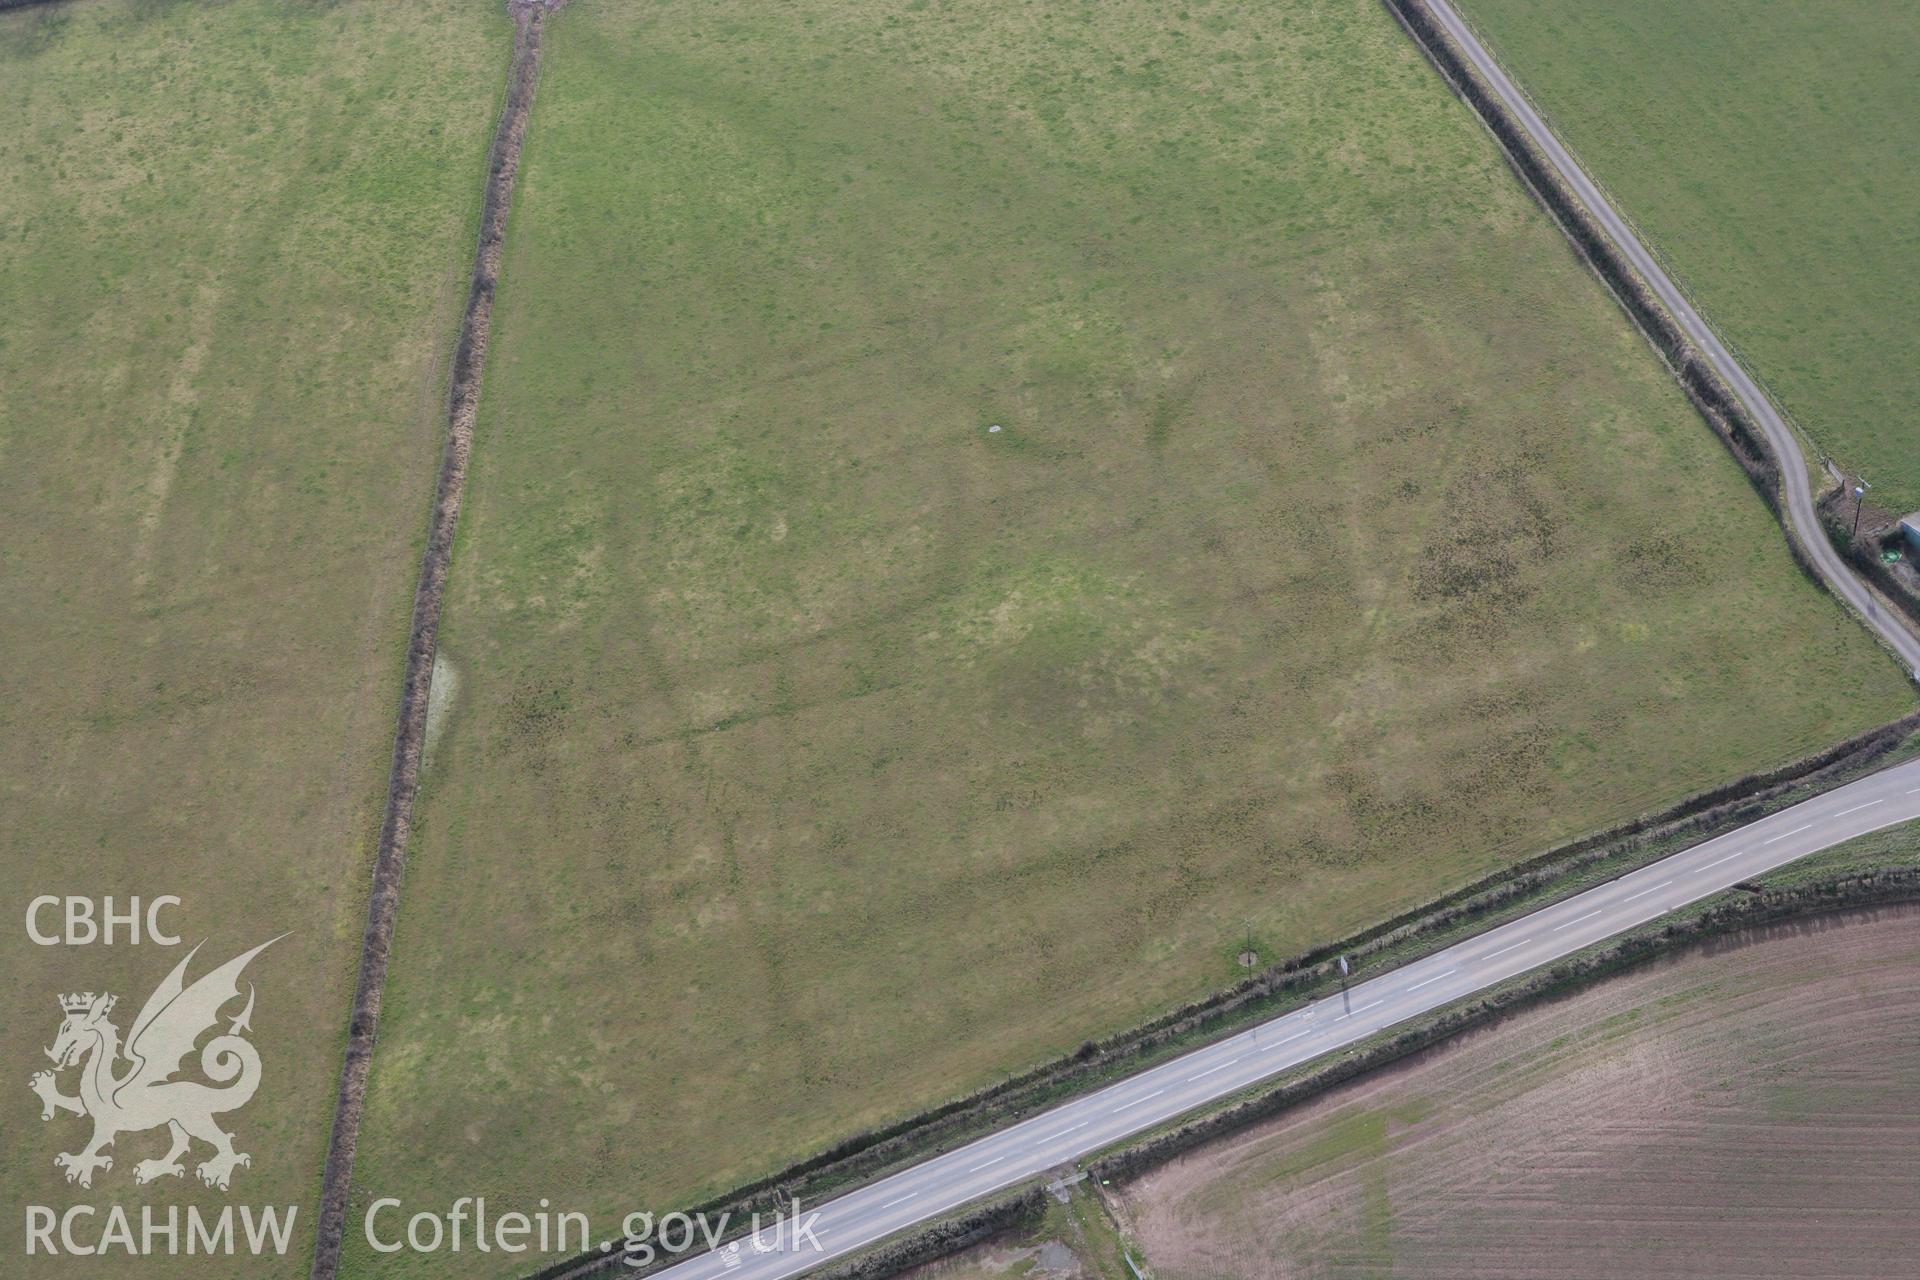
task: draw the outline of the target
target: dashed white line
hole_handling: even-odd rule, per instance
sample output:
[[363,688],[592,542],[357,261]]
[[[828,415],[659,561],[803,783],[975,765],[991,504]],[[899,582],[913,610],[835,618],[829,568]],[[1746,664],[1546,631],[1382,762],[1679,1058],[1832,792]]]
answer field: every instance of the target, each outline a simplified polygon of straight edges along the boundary
[[1487,955],[1483,959],[1490,959],[1498,957],[1527,944],[1531,938],[1523,938],[1517,942]]
[[1236,1057],[1187,1078],[1187,1082],[1198,1080],[1235,1064],[1242,1059]]
[[1333,1021],[1340,1021],[1378,1006],[1384,1002],[1384,1000],[1377,1000],[1336,1017]]
[[1624,932],[1655,919],[1672,911],[1673,907],[1664,907],[1648,915],[1628,924],[1619,927],[1618,932]]
[[1261,1052],[1271,1051],[1291,1042],[1299,1039],[1311,1033],[1310,1031],[1302,1031],[1289,1036],[1263,1047]]
[[1076,1131],[1083,1128],[1087,1127],[1090,1121],[1084,1121],[1057,1132],[1052,1137],[1057,1138]]
[[1693,874],[1699,874],[1740,856],[1746,851],[1741,850],[1694,869]]
[[1812,824],[1807,824],[1793,830],[1771,838],[1762,842],[1763,845],[1768,845],[1782,840],[1810,829]]
[[1640,890],[1624,898],[1622,903],[1629,902],[1672,884],[1673,880],[1669,879],[1658,884]]
[[1604,909],[1597,909],[1553,927],[1552,931],[1560,931],[1578,924],[1602,914]]
[[1161,1089],[1114,1108],[1112,1108],[1110,1113],[1115,1113],[1126,1110],[1164,1094],[1167,1090]]
[[1883,802],[1882,800],[1874,800],[1839,812],[1835,817],[1845,816],[1879,804]]
[[1445,972],[1426,979],[1418,983],[1413,984],[1405,989],[1408,993],[1414,991],[1457,973],[1457,969],[1450,969]]
[[917,1197],[918,1192],[912,1192],[895,1199],[887,1202],[880,1206],[883,1209],[890,1208]]
[[1003,1161],[1006,1157],[1003,1155],[991,1159],[969,1168],[966,1172],[974,1172],[986,1168]]

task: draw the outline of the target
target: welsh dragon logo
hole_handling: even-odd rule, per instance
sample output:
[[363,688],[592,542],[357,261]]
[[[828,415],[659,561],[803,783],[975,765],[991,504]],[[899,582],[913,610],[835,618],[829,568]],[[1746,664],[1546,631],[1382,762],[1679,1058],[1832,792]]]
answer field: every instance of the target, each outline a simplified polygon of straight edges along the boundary
[[[120,1134],[167,1126],[172,1146],[162,1158],[141,1160],[133,1167],[136,1184],[185,1173],[181,1160],[195,1139],[213,1147],[213,1156],[197,1165],[198,1177],[209,1186],[227,1190],[235,1168],[251,1164],[250,1157],[233,1149],[233,1136],[216,1124],[215,1116],[239,1109],[252,1099],[262,1078],[259,1054],[242,1033],[249,1031],[255,993],[249,983],[245,1008],[199,1050],[199,1071],[222,1088],[174,1078],[202,1035],[220,1022],[220,1009],[240,995],[239,978],[248,963],[275,941],[275,937],[186,986],[185,973],[199,946],[190,951],[146,1001],[122,1046],[119,1030],[109,1019],[118,998],[110,994],[78,993],[59,998],[64,1017],[53,1046],[45,1051],[56,1069],[36,1072],[29,1086],[42,1099],[44,1121],[62,1110],[93,1119],[93,1137],[82,1150],[54,1157],[69,1182],[90,1187],[95,1170],[112,1170],[113,1158],[103,1153]],[[80,1067],[77,1097],[60,1093],[56,1073]]]

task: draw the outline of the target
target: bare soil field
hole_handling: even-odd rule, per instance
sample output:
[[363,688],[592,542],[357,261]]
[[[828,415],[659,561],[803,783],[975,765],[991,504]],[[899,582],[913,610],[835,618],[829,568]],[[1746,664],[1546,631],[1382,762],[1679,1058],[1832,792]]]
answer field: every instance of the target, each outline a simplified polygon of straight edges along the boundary
[[[444,421],[446,359],[464,288],[486,144],[509,47],[506,15],[485,1],[160,4],[83,0],[0,14],[0,579],[0,843],[5,849],[0,1007],[10,1050],[1,1091],[0,1270],[9,1275],[100,1275],[100,1260],[24,1258],[19,1205],[300,1205],[299,1229],[285,1260],[248,1262],[246,1275],[306,1275],[311,1220],[350,1003],[414,581]],[[288,930],[250,969],[262,1087],[247,1107],[222,1119],[250,1160],[223,1193],[197,1181],[198,1148],[181,1176],[135,1186],[135,1164],[166,1151],[165,1130],[123,1134],[90,1189],[66,1183],[53,1156],[85,1146],[86,1122],[65,1113],[46,1123],[26,1082],[61,1021],[61,992],[112,991],[122,1034],[188,946],[205,940],[192,977]],[[38,894],[182,899],[163,919],[184,945],[36,946],[21,925]],[[205,1258],[115,1259],[115,1275],[208,1275]]]
[[1144,1177],[1118,1194],[1120,1216],[1163,1280],[1278,1280],[1282,1277],[1463,1276],[1886,1277],[1920,1275],[1911,1240],[1912,1208],[1920,1199],[1920,908],[1828,917],[1695,949],[1433,1050]]
[[[1462,107],[1374,0],[1287,5],[906,5],[876,21],[857,5],[578,2],[553,16],[516,199],[442,641],[463,682],[424,780],[358,1177],[412,1203],[458,1191],[525,1208],[541,1197],[598,1215],[692,1201],[1232,981],[1248,924],[1268,955],[1327,940],[1567,838],[1890,718],[1911,705],[1901,674],[1791,563],[1765,506]],[[433,1274],[432,1261],[358,1257],[359,1275]]]

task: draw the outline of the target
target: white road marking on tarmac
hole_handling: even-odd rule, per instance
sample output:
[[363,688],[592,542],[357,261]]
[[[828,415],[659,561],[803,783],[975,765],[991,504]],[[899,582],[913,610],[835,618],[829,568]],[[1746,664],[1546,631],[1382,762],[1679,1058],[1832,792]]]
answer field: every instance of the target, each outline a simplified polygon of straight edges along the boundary
[[1486,955],[1483,959],[1490,959],[1498,957],[1527,944],[1531,938],[1524,938],[1500,950]]
[[1883,802],[1882,800],[1874,800],[1842,811],[1834,817],[1845,816],[1879,804]]
[[1187,1082],[1189,1082],[1203,1078],[1234,1064],[1242,1059],[1236,1057],[1187,1078]]
[[890,1208],[917,1197],[918,1192],[912,1192],[879,1206],[883,1209]]
[[1598,909],[1554,927],[1552,931],[1560,931],[1590,919],[1601,914],[1604,909]]
[[1116,1113],[1138,1105],[1166,1093],[1166,1089],[1162,1089],[1111,1109],[1111,1113]]
[[974,1172],[998,1163],[1007,1158],[1003,1155],[991,1159],[968,1169],[967,1172]]
[[1302,1031],[1278,1041],[1271,1043],[1263,1048],[1262,1052],[1270,1051],[1291,1042],[1299,1039],[1311,1033],[1310,1031]]
[[1793,830],[1771,838],[1762,842],[1763,845],[1771,844],[1800,833],[1810,829],[1812,824],[1807,824]]
[[1079,1123],[1062,1130],[1052,1136],[1056,1138],[1078,1130],[1087,1127],[1090,1121],[1083,1121]]
[[1695,869],[1693,874],[1699,874],[1703,872],[1740,856],[1746,851],[1742,850],[1721,858]]
[[1649,915],[1631,923],[1620,927],[1619,932],[1623,932],[1655,919],[1671,911],[1673,907],[1664,907]]
[[1356,1014],[1376,1007],[1385,1002],[1382,1000],[1377,1000],[1368,1004],[1352,1010],[1334,1019],[1336,1021],[1344,1020]]
[[1445,973],[1439,974],[1410,986],[1405,989],[1408,993],[1414,991],[1457,973],[1457,969],[1449,969]]
[[1658,884],[1638,891],[1624,898],[1622,902],[1629,902],[1672,884],[1673,880],[1669,879]]

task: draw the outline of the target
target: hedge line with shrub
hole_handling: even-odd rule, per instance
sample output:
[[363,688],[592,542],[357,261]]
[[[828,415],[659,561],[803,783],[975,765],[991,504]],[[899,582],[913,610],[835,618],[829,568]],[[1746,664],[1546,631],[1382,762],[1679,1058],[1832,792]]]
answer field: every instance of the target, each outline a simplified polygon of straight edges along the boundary
[[1104,1179],[1132,1177],[1196,1146],[1322,1094],[1348,1080],[1539,1003],[1571,993],[1662,954],[1719,935],[1795,918],[1859,908],[1920,901],[1920,865],[1908,865],[1831,879],[1795,888],[1728,891],[1686,916],[1637,929],[1469,999],[1387,1031],[1353,1051],[1318,1068],[1109,1153],[1088,1166],[1091,1175]]

